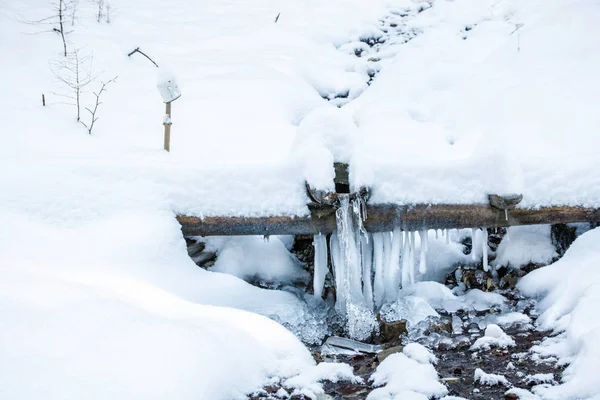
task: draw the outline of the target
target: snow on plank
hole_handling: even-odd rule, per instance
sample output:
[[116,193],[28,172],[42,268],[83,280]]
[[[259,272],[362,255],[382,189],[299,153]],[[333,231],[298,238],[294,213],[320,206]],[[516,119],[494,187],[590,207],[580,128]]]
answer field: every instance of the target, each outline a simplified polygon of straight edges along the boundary
[[[424,229],[446,229],[480,227],[499,227],[527,225],[587,222],[595,224],[600,223],[600,209],[580,207],[554,206],[535,209],[519,208],[506,212],[484,204],[466,205],[432,205],[426,204],[410,205],[376,204],[367,206],[367,217],[364,223],[365,229],[370,232],[391,231],[398,227],[405,231],[418,231]],[[241,217],[209,217],[201,218],[192,216],[178,215],[177,219],[181,225],[184,236],[274,235],[295,235],[329,233],[336,231],[335,213],[317,216],[313,213],[310,217],[286,217],[280,216],[251,218]]]

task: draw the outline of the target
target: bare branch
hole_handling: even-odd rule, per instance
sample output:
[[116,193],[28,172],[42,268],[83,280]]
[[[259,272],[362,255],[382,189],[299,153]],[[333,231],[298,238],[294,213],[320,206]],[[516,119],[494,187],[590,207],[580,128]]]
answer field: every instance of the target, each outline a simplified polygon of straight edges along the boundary
[[138,47],[132,51],[129,54],[128,52],[128,57],[129,57],[135,53],[139,53],[145,57],[154,64],[157,68],[159,67],[157,63],[151,58],[148,55],[141,51],[139,47]]
[[80,121],[87,129],[89,134],[91,135],[95,122],[100,118],[96,116],[97,114],[98,108],[102,103],[100,100],[102,93],[106,91],[107,85],[117,80],[117,75],[115,77],[105,82],[102,82],[101,88],[97,93],[93,92],[96,98],[94,109],[92,110],[86,106],[86,110],[91,114],[91,122],[88,124],[80,120]]

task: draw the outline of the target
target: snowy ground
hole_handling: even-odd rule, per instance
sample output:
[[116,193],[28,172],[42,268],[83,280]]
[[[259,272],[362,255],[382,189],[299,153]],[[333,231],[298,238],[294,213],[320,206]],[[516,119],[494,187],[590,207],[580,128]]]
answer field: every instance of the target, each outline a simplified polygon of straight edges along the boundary
[[[286,1],[280,0],[140,1],[111,1],[110,23],[95,20],[96,4],[80,0],[73,24],[70,9],[65,24],[69,49],[94,57],[94,70],[103,73],[83,94],[84,105],[89,108],[101,81],[119,76],[104,95],[92,136],[75,119],[75,108],[64,104],[65,89],[53,76],[51,65],[63,59],[56,23],[31,23],[54,15],[53,4],[40,0],[21,2],[0,1],[0,118],[3,122],[0,172],[0,397],[9,399],[48,398],[240,398],[270,382],[295,377],[308,388],[323,375],[348,377],[343,369],[314,370],[312,357],[299,340],[265,315],[291,329],[306,342],[317,342],[327,333],[322,318],[293,292],[262,290],[228,274],[201,270],[191,261],[174,215],[306,215],[304,179],[319,187],[331,186],[332,160],[350,161],[353,184],[372,185],[374,202],[481,202],[488,192],[524,192],[524,206],[555,204],[599,206],[600,176],[598,172],[598,53],[600,8],[593,0],[447,1],[376,0]],[[539,391],[545,398],[594,397],[600,390],[597,380],[585,372],[595,368],[595,318],[588,318],[594,280],[584,279],[595,261],[596,230],[581,238],[564,260],[524,281],[522,288],[533,295],[549,294],[543,305],[544,327],[566,332],[550,349],[571,363],[563,385]],[[172,153],[162,152],[163,104],[156,88],[157,70],[146,58],[126,54],[138,46],[177,78],[184,95],[173,104]],[[431,239],[428,279],[442,274],[449,263],[465,259],[455,245],[439,245]],[[543,243],[531,251],[532,256],[549,257],[545,233],[515,234],[515,243]],[[231,264],[215,266],[221,272],[244,271],[236,251],[252,252],[240,242],[230,244]],[[561,267],[580,277],[572,289],[573,297],[560,295]],[[532,258],[503,249],[504,258],[518,264]],[[381,37],[387,41],[371,48],[366,42]],[[282,246],[271,249],[274,259],[281,258]],[[373,71],[382,71],[369,87]]]

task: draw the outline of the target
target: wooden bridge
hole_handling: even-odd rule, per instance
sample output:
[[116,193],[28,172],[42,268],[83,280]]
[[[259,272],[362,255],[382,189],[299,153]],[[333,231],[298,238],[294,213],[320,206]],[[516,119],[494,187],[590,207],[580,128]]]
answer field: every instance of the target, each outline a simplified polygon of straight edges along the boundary
[[[393,231],[396,227],[408,231],[417,231],[423,229],[443,229],[485,227],[504,227],[522,225],[549,224],[587,222],[595,225],[600,223],[600,209],[562,206],[533,209],[516,208],[507,212],[487,204],[465,205],[404,205],[376,204],[367,206],[367,217],[364,223],[365,229],[370,232]],[[302,235],[334,232],[336,228],[335,213],[322,216],[312,212],[310,216],[302,217],[261,217],[257,218],[235,217],[211,217],[201,218],[181,215],[177,217],[185,237],[198,236],[261,235]]]
[[306,182],[307,204],[311,215],[302,217],[277,216],[265,217],[207,217],[203,218],[181,215],[177,216],[185,237],[200,236],[268,235],[309,235],[334,232],[337,228],[335,212],[339,205],[339,196],[347,195],[352,198],[361,197],[366,205],[366,218],[363,225],[368,232],[379,232],[392,231],[396,228],[406,231],[417,231],[425,229],[488,228],[524,225],[573,223],[586,222],[595,226],[600,224],[600,209],[596,208],[557,206],[537,208],[516,208],[523,195],[502,196],[490,194],[488,204],[457,205],[449,204],[417,204],[409,205],[387,204],[368,204],[370,194],[368,189],[362,188],[354,193],[349,193],[348,164],[334,163],[336,192],[325,193],[313,190]]

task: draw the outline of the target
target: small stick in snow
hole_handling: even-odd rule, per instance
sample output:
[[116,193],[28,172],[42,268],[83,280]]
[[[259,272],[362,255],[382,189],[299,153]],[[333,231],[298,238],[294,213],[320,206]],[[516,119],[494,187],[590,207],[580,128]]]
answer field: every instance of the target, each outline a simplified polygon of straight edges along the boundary
[[281,11],[276,17],[274,22],[277,23],[279,18],[281,14]]
[[128,57],[129,57],[135,53],[139,53],[144,56],[150,61],[158,68],[159,67],[157,63],[151,58],[148,55],[141,51],[139,47],[138,47],[132,51],[129,54],[128,52]]

